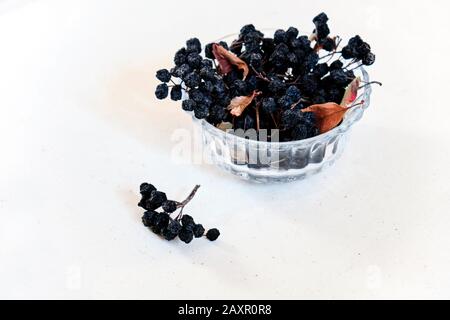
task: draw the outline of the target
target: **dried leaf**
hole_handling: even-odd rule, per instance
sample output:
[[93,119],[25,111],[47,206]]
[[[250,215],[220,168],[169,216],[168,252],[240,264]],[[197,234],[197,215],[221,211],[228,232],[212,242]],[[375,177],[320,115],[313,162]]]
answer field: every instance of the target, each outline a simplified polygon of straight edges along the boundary
[[215,57],[219,64],[221,74],[228,74],[232,70],[232,66],[235,65],[239,69],[243,71],[243,79],[245,80],[249,72],[248,65],[242,60],[231,52],[227,50],[221,46],[217,44],[213,44],[212,50]]
[[361,80],[359,76],[351,82],[347,88],[342,101],[340,105],[331,102],[322,104],[313,105],[309,107],[302,110],[302,112],[311,112],[315,114],[318,130],[322,133],[328,132],[340,124],[346,112],[350,109],[349,105],[355,101],[357,97],[357,95]]
[[342,106],[332,102],[320,104],[313,105],[309,107],[302,110],[302,112],[311,112],[315,114],[316,119],[317,123],[316,123],[320,133],[324,133],[329,131],[339,125],[343,118],[345,114],[349,108]]
[[359,87],[361,82],[361,78],[357,77],[351,82],[347,88],[341,103],[341,106],[346,107],[356,100]]
[[227,109],[230,110],[231,115],[236,116],[240,116],[245,109],[251,104],[254,98],[260,94],[262,93],[254,90],[253,93],[249,96],[239,96],[232,99]]

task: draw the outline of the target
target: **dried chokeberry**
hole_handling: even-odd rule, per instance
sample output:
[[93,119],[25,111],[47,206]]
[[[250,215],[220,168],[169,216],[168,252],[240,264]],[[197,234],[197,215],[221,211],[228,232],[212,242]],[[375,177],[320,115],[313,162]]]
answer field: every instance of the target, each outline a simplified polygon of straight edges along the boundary
[[171,77],[171,76],[170,72],[166,69],[160,69],[162,70],[158,70],[156,74],[156,78],[161,81],[166,83],[170,81]]
[[207,239],[211,241],[213,241],[217,240],[217,239],[220,235],[220,233],[218,229],[213,228],[213,229],[208,230],[206,234]]
[[164,202],[163,201],[162,208],[166,213],[172,213],[176,211],[178,206],[178,203],[176,201],[168,200]]
[[184,77],[184,81],[187,87],[192,88],[194,88],[200,85],[201,81],[200,75],[199,74],[195,72],[192,72],[190,73]]
[[162,234],[165,239],[170,241],[175,239],[179,234],[180,230],[181,232],[182,227],[179,221],[175,220],[171,220],[166,228],[164,229]]
[[209,114],[209,110],[208,106],[202,103],[198,103],[194,108],[194,114],[197,119],[203,119],[207,118]]
[[190,99],[189,99],[182,101],[182,109],[186,111],[193,111],[196,105],[196,102]]
[[195,238],[199,238],[203,236],[205,232],[205,230],[203,226],[203,225],[200,224],[196,224],[193,229],[193,233],[195,237]]
[[188,229],[184,227],[183,227],[179,233],[178,236],[179,237],[181,241],[185,242],[187,244],[191,242],[193,240],[194,236],[192,229]]
[[154,217],[157,213],[158,212],[150,211],[146,211],[142,217],[142,221],[145,227],[150,227],[154,225]]
[[142,183],[140,186],[140,192],[142,196],[150,197],[152,191],[156,190],[156,189],[152,184],[146,183]]
[[268,113],[272,113],[276,112],[277,108],[277,105],[275,99],[272,97],[268,97],[263,100],[262,105],[263,110]]
[[145,209],[148,210],[153,210],[157,209],[162,206],[163,202],[165,202],[167,199],[166,194],[162,192],[155,190],[151,192],[150,196],[145,202]]
[[160,84],[156,87],[155,94],[158,99],[165,99],[168,95],[168,87],[166,83],[161,83],[163,84]]
[[170,98],[174,101],[176,101],[181,100],[182,96],[182,89],[181,85],[177,85],[173,86],[170,92]]
[[186,41],[186,51],[189,53],[197,53],[197,54],[201,53],[202,49],[201,48],[201,44],[198,38],[193,38]]

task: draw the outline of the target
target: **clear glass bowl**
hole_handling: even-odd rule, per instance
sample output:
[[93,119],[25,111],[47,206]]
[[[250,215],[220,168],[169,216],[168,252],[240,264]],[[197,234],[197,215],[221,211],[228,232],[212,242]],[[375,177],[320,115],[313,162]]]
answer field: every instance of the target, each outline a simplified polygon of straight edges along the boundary
[[[366,85],[353,105],[365,101],[354,107],[347,112],[342,122],[339,126],[328,132],[309,139],[287,142],[265,142],[246,139],[219,129],[204,120],[199,120],[192,115],[193,120],[201,132],[203,152],[213,164],[226,171],[246,180],[263,183],[278,182],[287,182],[304,179],[318,173],[335,162],[343,152],[351,127],[362,118],[364,112],[369,106],[372,89],[370,85]],[[356,76],[360,76],[364,83],[370,83],[369,76],[364,67],[354,70]],[[230,40],[234,35],[230,35],[218,40]]]

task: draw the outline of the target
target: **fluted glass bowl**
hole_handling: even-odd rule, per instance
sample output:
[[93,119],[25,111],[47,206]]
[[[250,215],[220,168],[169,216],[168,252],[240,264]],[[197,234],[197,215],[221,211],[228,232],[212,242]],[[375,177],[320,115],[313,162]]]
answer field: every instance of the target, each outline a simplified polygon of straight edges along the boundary
[[[203,152],[209,158],[208,160],[220,168],[246,180],[263,183],[278,182],[287,182],[304,179],[320,172],[325,168],[333,164],[343,152],[351,127],[362,118],[364,111],[370,106],[371,85],[366,85],[359,94],[357,100],[353,102],[354,107],[347,111],[343,120],[339,126],[326,133],[304,140],[285,142],[266,142],[246,139],[229,132],[217,128],[206,121],[197,119],[192,115],[193,120],[200,130],[203,146]],[[369,76],[363,67],[354,70],[355,75],[361,77],[364,83],[370,83]]]

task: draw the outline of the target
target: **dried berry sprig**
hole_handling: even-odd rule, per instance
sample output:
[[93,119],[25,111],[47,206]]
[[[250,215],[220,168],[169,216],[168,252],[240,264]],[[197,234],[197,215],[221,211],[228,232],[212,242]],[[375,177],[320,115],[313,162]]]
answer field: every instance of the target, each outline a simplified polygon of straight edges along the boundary
[[[146,210],[142,218],[143,224],[157,234],[169,241],[173,240],[178,237],[182,241],[189,244],[194,238],[199,238],[205,236],[209,241],[214,241],[219,237],[220,233],[216,228],[210,229],[205,233],[203,225],[195,223],[194,219],[189,215],[182,213],[185,207],[194,197],[200,187],[199,185],[196,185],[187,198],[180,202],[172,200],[168,200],[165,193],[157,190],[152,184],[146,183],[142,183],[140,187],[140,192],[142,197],[138,205]],[[179,209],[181,210],[174,219],[170,216]],[[156,212],[160,208],[164,210],[161,212]]]

